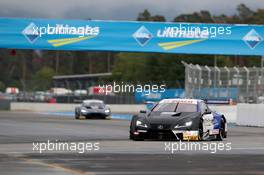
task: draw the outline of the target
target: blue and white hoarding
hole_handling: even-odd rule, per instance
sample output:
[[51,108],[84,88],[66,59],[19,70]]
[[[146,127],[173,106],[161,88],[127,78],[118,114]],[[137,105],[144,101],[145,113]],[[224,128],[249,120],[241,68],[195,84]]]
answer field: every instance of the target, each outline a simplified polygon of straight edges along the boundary
[[0,18],[0,48],[35,49],[60,50],[84,50],[107,51],[120,51],[143,52],[177,53],[188,54],[212,54],[235,55],[264,55],[264,26],[256,25],[240,25],[218,24],[175,23],[163,22],[140,22],[118,21],[104,21],[82,20],[60,20],[38,19]]

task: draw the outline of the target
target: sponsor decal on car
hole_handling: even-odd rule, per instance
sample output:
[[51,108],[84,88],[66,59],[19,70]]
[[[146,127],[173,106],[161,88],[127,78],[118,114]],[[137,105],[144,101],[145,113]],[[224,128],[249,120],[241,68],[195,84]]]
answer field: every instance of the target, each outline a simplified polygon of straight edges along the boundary
[[183,140],[198,140],[198,131],[184,131],[183,134]]
[[198,131],[193,131],[179,130],[175,130],[171,131],[176,135],[177,134],[183,134],[183,140],[199,140],[198,135],[199,137],[199,135]]
[[220,134],[219,133],[219,129],[211,129],[213,130],[209,130],[209,134],[212,135]]

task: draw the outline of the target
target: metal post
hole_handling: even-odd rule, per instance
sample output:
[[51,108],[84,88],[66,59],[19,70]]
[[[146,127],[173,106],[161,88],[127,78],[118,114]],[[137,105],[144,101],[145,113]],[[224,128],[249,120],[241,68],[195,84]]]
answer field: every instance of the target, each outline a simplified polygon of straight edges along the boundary
[[[217,71],[218,72],[217,83],[218,88],[217,93],[217,97],[221,96],[220,95],[220,88],[219,87],[221,86],[220,77],[220,72],[221,72],[219,68],[216,66],[215,68]],[[216,85],[216,82],[215,83]]]
[[201,68],[197,63],[196,67],[198,68],[199,72],[199,80],[197,80],[198,84],[199,93],[200,93],[201,85],[203,80],[202,79],[202,69]]
[[239,86],[239,80],[240,72],[238,68],[236,67],[233,68],[236,70],[237,74],[237,89],[238,95],[237,93],[238,97],[237,101],[239,101],[240,92],[238,91],[240,91]]
[[258,67],[257,69],[254,65],[253,69],[255,70],[255,78],[254,76],[255,81],[253,82],[254,84],[254,97],[257,101],[258,104],[258,99],[257,98],[259,93],[258,93],[257,89],[259,81],[259,72]]
[[247,95],[246,98],[247,103],[249,99],[249,72],[248,68],[244,66],[244,68],[246,72],[246,93]]
[[[65,80],[65,83],[67,88],[65,88],[69,90],[70,88],[70,84],[68,80]],[[68,93],[67,96],[67,103],[70,103],[70,98]]]
[[263,76],[264,60],[264,56],[262,56],[261,59],[261,86],[263,87],[264,83],[263,79],[264,81]]
[[217,56],[215,54],[214,59],[214,67],[217,67]]
[[182,61],[180,62],[184,65],[185,69],[185,95],[186,97],[190,97],[189,94],[189,87],[190,89],[189,82],[189,77],[190,79],[189,75],[190,71],[189,69],[190,67],[186,62]]
[[210,99],[210,93],[209,89],[210,89],[212,81],[211,78],[211,69],[207,66],[204,67],[207,69],[208,73],[208,95],[207,95]]
[[261,68],[263,68],[264,66],[264,56],[262,56],[261,59]]
[[227,72],[227,96],[230,97],[230,84],[231,86],[230,77],[230,71],[226,66],[224,67]]
[[189,64],[188,71],[189,69],[189,74],[191,71],[192,75],[193,76],[188,76],[189,79],[190,77],[191,82],[191,86],[189,86],[188,91],[188,97],[193,98],[194,83],[194,79],[193,72],[192,72],[194,69],[192,64]]

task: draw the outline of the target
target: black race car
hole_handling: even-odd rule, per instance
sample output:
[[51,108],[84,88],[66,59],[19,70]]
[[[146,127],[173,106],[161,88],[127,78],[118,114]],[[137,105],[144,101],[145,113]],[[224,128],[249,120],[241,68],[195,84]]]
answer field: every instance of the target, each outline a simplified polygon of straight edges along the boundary
[[140,114],[133,116],[131,121],[130,128],[130,139],[134,140],[155,139],[178,140],[223,140],[227,135],[227,124],[225,116],[221,114],[211,111],[203,100],[189,99],[164,99],[154,106],[149,112],[145,111],[140,111]]
[[105,105],[103,101],[99,100],[84,100],[81,105],[81,106],[75,108],[75,119],[86,118],[97,118],[104,119],[111,115],[111,113],[110,108],[106,105]]

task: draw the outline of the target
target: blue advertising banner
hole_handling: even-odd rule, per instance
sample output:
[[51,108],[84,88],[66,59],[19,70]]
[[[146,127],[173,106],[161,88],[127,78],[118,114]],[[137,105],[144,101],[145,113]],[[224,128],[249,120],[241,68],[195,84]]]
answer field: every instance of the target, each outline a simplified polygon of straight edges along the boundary
[[174,98],[184,98],[185,94],[184,89],[165,89],[165,91],[160,91],[156,92],[150,91],[152,92],[147,91],[143,92],[135,92],[135,101],[138,103],[142,103],[150,101],[155,102],[157,102],[163,99]]
[[214,24],[177,23],[155,22],[140,22],[118,21],[62,20],[37,19],[0,18],[0,48],[35,49],[62,50],[84,50],[107,51],[121,51],[144,52],[176,53],[189,54],[212,54],[235,55],[264,55],[264,26],[252,25],[236,25]]

